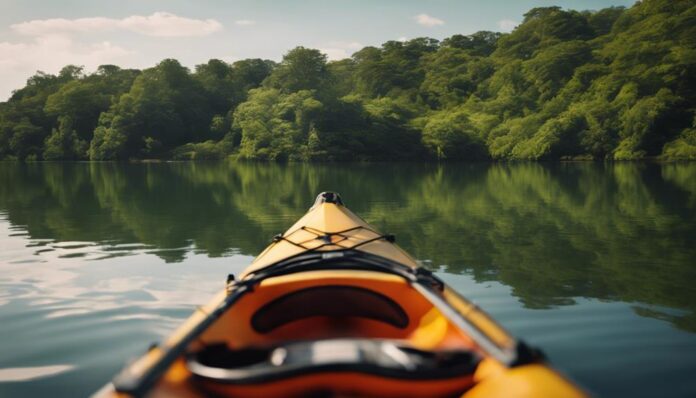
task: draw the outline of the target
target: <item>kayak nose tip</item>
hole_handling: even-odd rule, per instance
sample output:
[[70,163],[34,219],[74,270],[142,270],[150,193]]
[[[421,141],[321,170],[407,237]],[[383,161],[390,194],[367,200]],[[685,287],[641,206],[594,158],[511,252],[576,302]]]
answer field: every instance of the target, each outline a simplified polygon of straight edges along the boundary
[[327,191],[319,194],[316,199],[312,207],[325,203],[331,203],[339,205],[343,205],[343,202],[339,194],[334,192]]

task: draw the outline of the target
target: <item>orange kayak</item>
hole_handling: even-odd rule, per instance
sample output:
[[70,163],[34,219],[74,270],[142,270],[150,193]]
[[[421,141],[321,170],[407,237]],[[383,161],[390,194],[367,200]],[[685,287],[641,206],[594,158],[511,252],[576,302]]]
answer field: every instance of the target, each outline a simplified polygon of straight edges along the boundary
[[585,393],[549,366],[542,354],[509,334],[483,311],[453,290],[394,244],[394,236],[381,234],[345,207],[337,193],[321,193],[308,213],[272,242],[238,278],[229,275],[225,288],[206,305],[201,307],[161,344],[152,347],[94,395],[100,397],[438,397],[584,397]]

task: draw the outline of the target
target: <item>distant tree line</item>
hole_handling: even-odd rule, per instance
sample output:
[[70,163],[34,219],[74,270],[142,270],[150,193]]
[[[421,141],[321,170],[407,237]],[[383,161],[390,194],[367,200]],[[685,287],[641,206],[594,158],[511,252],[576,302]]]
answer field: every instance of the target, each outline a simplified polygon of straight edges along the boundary
[[65,66],[57,76],[39,72],[0,106],[0,158],[36,160],[114,160],[139,158],[210,159],[233,157],[267,160],[428,159],[636,159],[652,157],[667,159],[696,159],[696,0],[645,0],[628,9],[617,7],[582,12],[550,7],[532,8],[512,34],[481,32],[438,40],[427,38],[386,42],[380,47],[365,47],[348,59],[330,62],[319,50],[298,47],[286,53],[280,63],[252,58],[230,64],[214,59],[191,72],[171,58],[143,71],[103,65],[90,75],[77,66]]

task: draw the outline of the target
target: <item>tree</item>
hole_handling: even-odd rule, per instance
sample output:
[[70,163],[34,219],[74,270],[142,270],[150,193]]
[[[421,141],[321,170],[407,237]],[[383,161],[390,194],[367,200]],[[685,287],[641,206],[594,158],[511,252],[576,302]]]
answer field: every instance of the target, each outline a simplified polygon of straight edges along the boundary
[[501,33],[488,31],[480,31],[470,35],[454,35],[443,40],[440,47],[449,47],[464,50],[470,55],[487,57],[495,50],[498,39],[501,37]]
[[88,144],[86,140],[81,140],[78,136],[77,132],[73,127],[73,120],[68,116],[61,116],[59,119],[59,125],[58,129],[54,129],[52,133],[46,140],[44,145],[43,158],[46,160],[72,160],[85,158],[87,156]]
[[296,47],[285,54],[281,63],[271,74],[266,81],[267,86],[278,89],[284,93],[290,93],[302,90],[321,90],[327,82],[328,78],[327,59],[326,55],[315,49],[310,49],[303,47]]
[[10,150],[20,159],[24,159],[31,156],[37,159],[40,155],[43,136],[43,131],[40,127],[33,124],[28,118],[24,117],[21,121],[13,126],[12,131],[12,135],[9,141]]
[[221,114],[226,112],[239,100],[235,97],[236,91],[235,83],[231,80],[232,67],[223,61],[215,59],[211,59],[205,64],[197,65],[195,69],[194,79],[199,82],[205,92],[208,101],[208,105],[214,114]]
[[314,122],[324,105],[314,97],[312,92],[308,90],[302,90],[287,95],[276,89],[261,88],[252,90],[248,101],[240,105],[235,112],[234,117],[235,128],[240,130],[242,135],[240,147],[240,153],[244,158],[278,160],[295,160],[306,159],[309,153],[307,146],[311,130],[313,135],[318,135]]
[[269,60],[255,59],[247,59],[243,60],[237,61],[232,64],[231,78],[234,83],[236,89],[238,90],[240,102],[246,98],[247,92],[251,89],[259,87],[264,80],[268,77],[277,66],[275,62]]
[[129,154],[127,151],[127,143],[128,137],[119,130],[102,126],[98,126],[94,133],[94,137],[90,145],[89,154],[90,159],[95,160],[116,160],[126,158]]
[[605,35],[610,33],[617,19],[624,13],[625,9],[624,7],[609,7],[596,12],[592,12],[587,15],[588,22],[594,33],[597,36]]
[[429,117],[427,122],[423,130],[423,142],[435,155],[439,159],[454,159],[475,160],[485,158],[485,148],[481,139],[477,135],[465,112],[441,112]]
[[[129,92],[121,96],[118,101],[112,105],[108,112],[102,114],[90,151],[91,159],[118,158],[137,156],[144,151],[146,142],[143,138],[148,137],[160,143],[163,151],[190,142],[196,142],[208,138],[210,123],[213,115],[207,103],[203,86],[190,75],[187,69],[174,60],[164,60],[154,68],[146,70],[136,78]],[[101,145],[107,145],[102,150]]]
[[48,97],[44,109],[46,114],[60,119],[61,117],[69,118],[70,124],[80,139],[88,141],[91,140],[94,129],[96,126],[100,114],[108,109],[111,102],[111,98],[108,91],[104,90],[102,86],[95,84],[97,82],[89,82],[82,80],[73,80],[63,86],[55,93]]

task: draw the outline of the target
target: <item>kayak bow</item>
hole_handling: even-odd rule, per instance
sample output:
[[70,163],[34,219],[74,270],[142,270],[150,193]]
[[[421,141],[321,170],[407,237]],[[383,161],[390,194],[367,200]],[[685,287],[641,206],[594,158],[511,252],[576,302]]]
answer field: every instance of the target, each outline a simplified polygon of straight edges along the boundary
[[584,393],[547,365],[542,354],[509,334],[479,308],[461,296],[394,244],[394,236],[379,233],[345,207],[337,194],[328,192],[319,195],[309,212],[272,242],[238,278],[228,277],[226,288],[198,310],[162,344],[153,347],[143,356],[127,367],[94,396],[101,397],[194,397],[215,395],[236,397],[365,396],[405,397],[525,397],[548,396],[583,397]]

